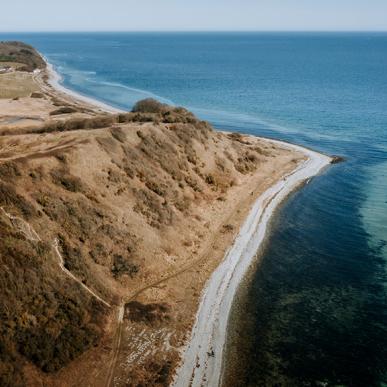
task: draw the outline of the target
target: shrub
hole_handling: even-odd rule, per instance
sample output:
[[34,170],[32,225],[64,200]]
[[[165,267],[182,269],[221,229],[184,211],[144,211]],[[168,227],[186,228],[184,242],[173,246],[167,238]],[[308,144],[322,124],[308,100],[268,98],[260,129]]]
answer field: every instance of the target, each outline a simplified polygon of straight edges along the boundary
[[70,175],[66,170],[62,169],[57,169],[52,171],[51,172],[51,176],[53,180],[54,183],[61,186],[65,189],[71,192],[82,192],[84,188],[81,179],[75,176]]
[[0,62],[14,62],[15,60],[15,58],[11,56],[4,55],[0,55]]
[[29,56],[33,55],[33,54],[30,50],[26,49],[21,49],[20,52]]
[[167,106],[167,105],[163,104],[156,100],[151,98],[150,98],[139,101],[135,104],[132,110],[132,112],[141,113],[162,113],[166,110]]
[[4,180],[11,180],[22,175],[19,167],[18,164],[13,161],[9,161],[1,164],[0,165],[0,178]]
[[9,184],[3,183],[5,182],[0,182],[0,206],[13,206],[21,212],[21,214],[27,218],[29,218],[33,215],[37,215],[36,214],[35,208],[22,196],[18,194],[13,186]]
[[119,277],[123,275],[128,275],[132,278],[139,270],[138,266],[130,262],[128,258],[126,258],[119,254],[115,254],[113,258],[113,265],[111,270],[115,278]]
[[165,194],[165,189],[164,189],[158,184],[154,181],[149,181],[148,179],[145,184],[147,188],[154,192],[155,193],[160,196],[164,196]]
[[18,71],[23,72],[33,72],[34,69],[35,68],[29,65],[24,65],[20,67],[19,67]]
[[101,334],[100,328],[105,310],[100,303],[94,301],[89,295],[79,291],[79,285],[68,280],[52,268],[52,250],[50,245],[44,242],[32,243],[18,233],[0,217],[0,233],[2,240],[0,247],[0,267],[4,268],[0,283],[0,302],[1,318],[0,341],[0,386],[24,386],[28,384],[23,378],[23,369],[27,359],[45,372],[51,372],[60,369],[96,343]]
[[135,301],[131,301],[125,305],[125,317],[129,320],[133,322],[144,322],[151,325],[155,323],[164,321],[170,319],[170,308],[168,304],[162,303],[157,303],[145,304]]
[[64,106],[66,107],[60,107],[60,108],[50,112],[50,114],[51,116],[64,114],[68,114],[77,112],[78,110],[74,108],[69,106]]
[[89,118],[72,118],[67,120],[59,121],[50,121],[40,128],[36,130],[33,130],[33,133],[42,133],[59,132],[86,129],[96,129],[108,127],[115,123],[117,119],[117,117],[113,115],[102,115],[97,117]]
[[210,185],[215,185],[216,183],[214,176],[212,174],[208,174],[205,179],[206,183]]
[[33,92],[30,97],[33,98],[40,98],[38,99],[44,98],[44,94],[43,94],[39,92]]
[[43,59],[37,51],[33,47],[28,45],[21,42],[0,42],[0,61],[17,62],[25,65],[24,69],[19,69],[19,71],[32,71],[37,68],[44,68],[46,65]]
[[121,129],[123,128],[117,127],[113,127],[115,128],[111,128],[111,131],[110,129],[113,138],[114,138],[118,141],[122,143],[126,143],[125,142],[127,138],[125,132]]
[[64,267],[68,270],[76,275],[84,281],[86,277],[84,273],[85,273],[85,268],[83,262],[84,262],[81,250],[79,248],[71,246],[63,235],[59,235],[59,239],[63,260],[64,258]]

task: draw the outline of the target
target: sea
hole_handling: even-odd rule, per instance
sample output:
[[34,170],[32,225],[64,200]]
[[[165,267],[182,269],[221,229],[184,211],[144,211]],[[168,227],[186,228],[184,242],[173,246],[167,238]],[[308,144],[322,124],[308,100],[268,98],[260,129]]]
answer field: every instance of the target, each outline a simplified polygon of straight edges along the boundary
[[265,247],[258,257],[259,264],[251,268],[247,282],[240,292],[228,330],[230,338],[226,350],[224,386],[387,386],[387,33],[198,33],[66,33],[0,34],[0,40],[21,40],[33,45],[45,55],[63,77],[64,85],[82,94],[93,97],[116,107],[129,110],[140,99],[152,97],[164,102],[186,107],[218,129],[247,133],[289,141],[323,152],[344,157],[346,161],[332,166],[289,197],[273,218]]

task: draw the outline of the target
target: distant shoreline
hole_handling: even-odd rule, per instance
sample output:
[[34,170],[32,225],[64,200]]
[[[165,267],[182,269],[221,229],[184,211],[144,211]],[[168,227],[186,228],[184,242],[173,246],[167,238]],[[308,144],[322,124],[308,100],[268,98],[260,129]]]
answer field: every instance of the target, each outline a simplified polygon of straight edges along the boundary
[[105,112],[110,113],[120,113],[124,111],[124,110],[116,108],[110,105],[92,97],[86,96],[80,93],[68,88],[61,83],[63,78],[58,72],[55,68],[54,65],[49,62],[46,57],[40,54],[45,62],[47,67],[46,68],[48,79],[47,83],[57,91],[65,94],[78,101],[89,104]]

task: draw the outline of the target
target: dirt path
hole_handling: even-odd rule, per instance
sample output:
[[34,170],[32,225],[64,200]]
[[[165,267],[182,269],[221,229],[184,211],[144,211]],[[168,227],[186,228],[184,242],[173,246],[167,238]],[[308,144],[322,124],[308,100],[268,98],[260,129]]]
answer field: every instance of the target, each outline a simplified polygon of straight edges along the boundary
[[[0,207],[0,209],[4,214],[5,216],[9,218],[14,228],[15,228],[25,236],[28,240],[33,241],[41,241],[40,237],[30,224],[20,217],[14,216],[9,213],[5,211],[3,207]],[[75,281],[85,289],[89,293],[98,300],[105,305],[110,308],[111,306],[108,302],[103,299],[87,286],[67,269],[65,267],[63,258],[59,250],[58,240],[54,239],[52,246],[55,252],[59,259],[59,266],[62,271],[68,276]]]
[[139,295],[148,290],[166,282],[171,279],[185,273],[194,268],[204,260],[211,254],[218,235],[221,233],[223,225],[229,223],[234,217],[239,208],[237,205],[230,214],[215,231],[212,238],[207,243],[202,254],[197,258],[185,264],[170,272],[167,272],[163,274],[162,278],[135,290],[126,298],[121,305],[118,314],[116,333],[114,339],[112,360],[110,364],[106,386],[109,387],[112,385],[113,378],[120,350],[120,345],[122,338],[123,317],[125,304],[136,299]]
[[0,207],[1,211],[3,212],[5,216],[9,218],[13,226],[20,232],[29,240],[34,241],[41,241],[41,239],[37,233],[35,231],[30,225],[30,224],[21,218],[16,216],[14,216],[5,211],[3,207]]
[[55,252],[59,259],[59,265],[61,269],[64,273],[75,281],[80,285],[88,292],[98,300],[105,305],[110,308],[111,306],[110,304],[99,296],[92,290],[88,287],[80,280],[75,276],[67,269],[65,267],[63,258],[59,250],[59,244],[57,239],[55,239],[52,245]]
[[122,336],[123,321],[125,304],[123,303],[122,303],[118,311],[117,326],[113,344],[113,353],[112,360],[110,364],[109,369],[108,376],[106,384],[109,387],[112,383],[115,369],[119,353]]
[[[221,223],[217,229],[212,234],[212,238],[208,240],[200,256],[192,260],[169,272],[165,272],[162,277],[140,288],[136,289],[129,295],[125,299],[120,307],[120,311],[122,308],[122,317],[124,310],[124,304],[134,300],[144,292],[150,289],[158,286],[197,267],[202,262],[212,255],[215,244],[223,229],[223,225],[231,222],[235,217],[241,206],[237,205]],[[122,340],[122,333],[123,319],[118,319],[118,323],[114,340],[112,360],[110,364],[106,386],[107,387],[111,387],[112,385],[113,379],[120,350],[120,344]],[[255,194],[263,188],[260,183],[253,192]],[[294,170],[284,177],[284,179],[291,174],[295,172]]]
[[[68,140],[64,139],[52,145],[46,142],[42,141],[42,139],[40,143],[29,143],[27,147],[23,148],[18,144],[8,144],[0,149],[0,162],[6,162],[18,160],[24,160],[34,158],[44,157],[49,156],[58,152],[73,148],[75,146],[80,145],[86,142],[86,139],[72,140]],[[11,156],[6,156],[9,154],[14,154]]]

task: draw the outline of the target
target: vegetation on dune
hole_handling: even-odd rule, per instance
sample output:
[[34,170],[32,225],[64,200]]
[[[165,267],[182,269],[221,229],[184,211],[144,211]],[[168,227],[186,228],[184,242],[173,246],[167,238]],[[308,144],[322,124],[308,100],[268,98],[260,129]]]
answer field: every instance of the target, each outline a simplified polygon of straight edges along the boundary
[[[85,130],[105,128],[117,124],[140,123],[152,122],[156,124],[166,124],[170,123],[181,124],[191,124],[197,127],[201,126],[208,130],[212,129],[209,124],[196,118],[192,113],[183,108],[177,107],[172,107],[160,104],[163,108],[159,111],[147,111],[145,107],[140,111],[134,111],[126,113],[115,114],[102,114],[94,117],[86,118],[70,118],[62,120],[51,120],[37,127],[23,129],[18,131],[17,134],[62,132],[77,130]],[[51,116],[76,112],[78,110],[68,106],[64,106],[50,113]],[[0,135],[5,135],[14,134],[14,131],[1,130]],[[189,136],[185,129],[181,133],[181,135]],[[157,101],[153,101],[158,106],[159,104]],[[147,106],[148,102],[144,105]]]
[[173,368],[172,361],[159,359],[155,361],[147,362],[141,365],[136,369],[129,371],[127,376],[127,380],[130,380],[130,384],[127,385],[131,387],[134,386],[139,387],[146,386],[163,387],[167,387],[171,385],[173,377]]
[[39,128],[32,129],[30,132],[35,133],[39,133],[62,132],[66,131],[79,130],[98,129],[110,126],[116,122],[116,118],[112,115],[100,115],[100,116],[89,118],[70,118],[66,120],[56,121],[49,121]]
[[52,116],[64,114],[68,114],[75,113],[78,111],[77,109],[70,106],[64,106],[50,112],[50,116]]
[[104,311],[103,307],[79,289],[78,285],[60,274],[55,265],[51,246],[44,242],[34,242],[28,240],[14,229],[3,214],[0,218],[0,232],[2,239],[0,246],[0,264],[2,271],[0,279],[0,316],[1,320],[0,333],[0,386],[25,385],[22,369],[27,360],[46,372],[51,372],[60,369],[96,342],[101,333]]
[[[47,374],[60,369],[96,343],[101,335],[106,309],[102,304],[80,289],[78,284],[64,275],[59,266],[57,257],[50,241],[45,242],[28,240],[12,221],[0,210],[0,265],[2,274],[0,278],[0,316],[2,323],[0,329],[0,386],[18,386],[26,385],[23,369],[27,363],[31,363]],[[0,206],[12,213],[30,221],[36,221],[48,224],[44,217],[54,220],[60,224],[64,234],[59,236],[60,248],[67,269],[87,283],[93,282],[85,262],[86,251],[81,249],[80,239],[85,239],[91,235],[112,237],[116,230],[109,231],[99,220],[102,215],[87,204],[87,199],[76,199],[66,202],[51,193],[34,195],[31,200],[17,192],[18,182],[25,174],[23,166],[11,161],[0,164]],[[73,195],[78,195],[78,189],[72,189],[73,184],[63,184],[64,179],[74,178],[64,168],[47,173],[37,170],[30,171],[29,175],[32,180],[39,180],[35,190],[40,193],[43,180],[47,189],[51,178],[54,184]],[[121,275],[129,269],[135,272],[133,267],[125,265],[125,260],[116,259],[117,274]],[[39,214],[37,206],[41,207],[44,212]],[[103,263],[108,266],[112,265],[109,261]],[[118,233],[122,239],[127,237]],[[117,254],[122,252],[118,249]]]
[[113,257],[113,265],[111,270],[113,274],[116,278],[121,276],[125,274],[131,276],[129,277],[133,277],[139,270],[139,269],[138,265],[134,264],[130,261],[131,250],[129,246],[128,251],[128,255],[124,256],[120,254],[115,254]]
[[[111,302],[113,288],[131,284],[149,274],[152,257],[144,256],[149,243],[147,235],[158,237],[193,216],[193,207],[199,203],[223,200],[228,189],[235,184],[235,177],[252,172],[258,167],[264,150],[245,141],[243,136],[235,134],[225,135],[215,132],[208,123],[200,120],[185,109],[167,106],[151,100],[138,102],[133,112],[114,115],[103,115],[90,118],[74,118],[48,122],[24,137],[1,138],[2,146],[12,141],[12,152],[28,153],[17,160],[0,162],[0,206],[44,230],[41,241],[29,241],[12,223],[4,213],[0,211],[0,232],[3,240],[0,246],[0,313],[2,321],[0,329],[0,386],[24,385],[23,370],[26,364],[33,364],[43,374],[57,371],[98,342],[102,334],[107,309],[61,271],[52,244],[55,237],[66,269],[86,285]],[[125,305],[125,318],[135,323],[158,327],[172,319],[173,313],[169,305],[161,303],[145,304],[134,301]],[[157,359],[145,366],[151,384],[168,385],[172,363]],[[47,134],[56,131],[75,131],[64,135]],[[140,380],[144,376],[133,371],[133,380]],[[222,232],[232,232],[232,225],[225,225]],[[125,209],[118,216],[116,208]],[[85,136],[80,130],[89,130]]]
[[16,99],[26,97],[30,97],[32,93],[37,92],[39,89],[37,85],[33,79],[31,74],[25,73],[15,73],[2,74],[0,76],[0,99]]
[[82,183],[81,179],[75,176],[71,175],[65,167],[60,167],[62,168],[53,169],[51,172],[51,176],[54,183],[64,188],[69,191],[74,192],[81,192],[86,189]]
[[18,208],[18,209],[22,216],[26,218],[26,219],[30,219],[32,216],[36,215],[36,211],[29,201],[28,201],[22,196],[18,194],[14,186],[10,183],[5,182],[0,180],[0,206],[9,206]]
[[144,322],[147,324],[153,325],[161,322],[170,319],[170,308],[168,304],[164,303],[157,303],[145,304],[135,301],[131,301],[125,305],[125,312],[124,317],[129,320],[133,322]]
[[39,99],[44,98],[44,94],[40,92],[32,92],[30,96],[31,98],[35,98]]
[[31,46],[21,42],[14,42],[0,42],[0,62],[11,62],[20,63],[24,65],[23,67],[19,68],[19,71],[26,71],[30,72],[36,69],[42,69],[46,67],[46,65],[44,61],[37,51]]
[[134,106],[132,110],[132,112],[143,113],[162,113],[169,110],[170,108],[168,105],[160,103],[160,102],[154,99],[150,98],[142,100],[141,100],[137,102]]
[[4,55],[0,55],[0,62],[13,62],[15,58],[11,56]]

